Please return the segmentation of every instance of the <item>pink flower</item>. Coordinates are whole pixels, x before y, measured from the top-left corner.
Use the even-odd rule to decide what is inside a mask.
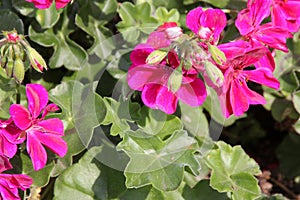
[[[21,132],[21,130],[17,127],[15,125],[12,121],[11,119],[6,121],[0,120],[0,156],[5,156],[11,158],[16,154],[17,148],[17,144],[19,144],[23,142],[24,140],[17,138],[20,136]]]
[[[260,25],[263,20],[270,15],[271,0],[249,0],[247,5],[248,7],[240,12],[239,13],[235,24],[242,36],[243,36],[251,42],[255,43],[260,42],[272,48],[278,49],[288,53],[288,49],[286,45],[286,39],[292,36],[289,31],[283,27],[277,26],[273,26],[272,22]]]
[[[271,13],[272,19],[272,23],[276,26],[277,26],[285,28],[291,32],[296,32],[299,30],[300,26],[300,1],[298,0],[273,0],[272,8]]]
[[[47,113],[57,111],[58,107],[54,104],[47,105],[48,101],[48,94],[46,90],[42,85],[36,84],[26,84],[26,93],[28,101],[28,110],[21,105],[15,104],[11,105],[10,110],[10,114],[12,119],[17,127],[23,131],[24,137],[27,136],[27,150],[32,160],[34,169],[38,170],[44,167],[46,163],[47,159],[47,154],[42,144],[49,148],[55,153],[62,157],[66,154],[67,150],[67,145],[65,141],[61,138],[64,134],[64,128],[63,124],[61,120],[57,118],[44,119]]]
[[[29,176],[21,174],[5,174],[1,173],[2,172],[6,170],[11,169],[12,167],[7,158],[0,156],[0,195],[0,200],[20,200],[19,194],[18,193],[18,189],[27,190],[25,189],[30,188],[30,186],[33,182],[31,178]]]
[[[201,7],[199,7],[190,11],[187,15],[186,19],[186,23],[187,27],[191,30],[197,35],[198,35],[200,39],[204,40],[213,44],[217,43],[220,37],[220,35],[226,25],[226,16],[224,12],[222,10],[218,9],[208,9],[204,11],[203,11]]]
[[[128,72],[127,80],[131,89],[142,91],[142,99],[145,105],[154,109],[159,109],[168,114],[173,114],[176,110],[178,99],[191,106],[198,106],[202,104],[206,97],[206,91],[204,83],[197,77],[197,71],[193,70],[183,70],[182,75],[182,83],[177,92],[172,92],[168,87],[168,82],[171,75],[180,63],[176,54],[171,52],[167,54],[168,59],[165,59],[156,65],[151,65],[146,63],[146,59],[150,53],[156,49],[148,44],[139,44],[130,55],[132,65]],[[155,43],[153,40],[151,43]]]
[[[253,47],[248,43],[244,41],[236,41],[217,46],[225,53],[227,59],[226,63],[219,67],[223,70],[225,79],[223,87],[223,92],[220,97],[221,103],[225,116],[228,117],[232,114],[239,116],[248,110],[250,104],[262,104],[266,103],[265,99],[259,94],[255,92],[248,88],[247,82],[250,81],[270,87],[275,89],[279,89],[279,84],[278,80],[274,77],[271,70],[265,67],[261,67],[251,70],[246,70],[245,68],[255,63],[262,58],[263,54],[264,56],[268,50],[262,46]]]
[[[158,27],[157,31],[163,31],[166,35],[167,39],[171,40],[171,41],[175,40],[180,37],[183,33],[182,34],[182,29],[179,27],[178,27],[176,22],[165,22],[164,24],[159,27]]]
[[[53,0],[27,0],[25,1],[34,3],[35,7],[41,9],[46,9],[50,7],[52,3]],[[55,0],[56,8],[57,9],[59,9],[64,7],[72,0]]]

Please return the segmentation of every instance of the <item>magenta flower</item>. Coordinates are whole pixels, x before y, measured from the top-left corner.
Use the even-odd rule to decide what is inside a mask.
[[[187,27],[191,30],[203,40],[212,44],[213,44],[217,43],[220,37],[221,32],[222,32],[226,25],[226,21],[227,21],[225,13],[222,10],[218,9],[208,9],[204,11],[203,11],[201,7],[199,7],[190,11],[187,15],[186,19],[186,23]]]
[[[154,65],[150,65],[145,62],[149,54],[155,50],[153,47],[148,44],[139,44],[130,55],[132,65],[128,72],[127,81],[131,89],[142,91],[142,99],[145,105],[154,109],[159,109],[168,114],[173,114],[176,110],[178,99],[191,106],[198,106],[203,103],[207,95],[204,83],[197,77],[197,71],[193,70],[183,70],[183,77],[181,86],[175,93],[168,89],[168,81],[171,75],[180,64],[177,55],[171,52],[167,54],[168,59],[164,59],[160,64]]]
[[[271,22],[266,24],[260,25],[263,20],[270,15],[271,0],[249,0],[247,6],[247,8],[239,12],[237,19],[235,24],[239,31],[241,35],[251,42],[255,43],[259,42],[273,48],[284,51],[284,52],[288,52],[288,49],[286,45],[286,39],[293,36],[286,28],[278,26],[274,26]]]
[[[65,141],[61,138],[64,134],[64,128],[63,124],[61,120],[57,118],[44,119],[47,113],[57,111],[58,107],[54,104],[47,105],[48,101],[48,94],[46,90],[42,85],[36,84],[26,84],[26,93],[28,101],[28,110],[21,105],[15,104],[11,105],[10,110],[10,114],[12,119],[17,127],[23,131],[20,137],[26,137],[27,141],[27,150],[32,160],[34,169],[38,170],[44,167],[46,163],[47,159],[47,154],[42,144],[49,148],[55,153],[61,157],[65,155],[67,151],[67,145]]]
[[[285,28],[291,32],[296,32],[299,30],[300,26],[300,1],[298,0],[273,0],[272,8],[271,11],[272,23],[276,26],[277,26]]]
[[[257,104],[266,104],[264,97],[248,88],[247,82],[250,81],[270,87],[278,90],[280,84],[277,79],[273,76],[272,72],[269,68],[265,67],[260,67],[253,70],[246,70],[245,68],[255,63],[260,60],[263,55],[265,55],[268,50],[262,46],[258,46],[253,48],[250,44],[244,41],[237,41],[233,42],[227,43],[218,46],[226,55],[227,59],[226,63],[219,67],[223,70],[225,79],[223,87],[223,93],[220,95],[221,105],[225,116],[228,117],[232,114],[239,116],[248,110],[250,104],[254,105]]]
[[[19,137],[21,133],[21,130],[15,126],[11,119],[6,121],[0,120],[0,156],[5,156],[11,158],[16,154],[17,150],[17,144],[23,143],[24,139],[20,139]]]
[[[21,174],[3,174],[2,172],[6,170],[11,169],[12,167],[7,158],[0,156],[0,200],[20,200],[18,189],[27,190],[25,189],[30,188],[30,186],[33,182],[31,178],[29,176]]]
[[[54,0],[27,0],[25,1],[34,3],[35,7],[41,9],[46,9],[50,7],[53,1]],[[55,0],[56,9],[59,9],[64,7],[72,0]]]

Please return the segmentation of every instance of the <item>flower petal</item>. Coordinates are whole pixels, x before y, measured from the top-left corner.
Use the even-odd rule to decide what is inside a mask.
[[[16,126],[22,130],[26,130],[31,124],[31,120],[32,120],[29,112],[26,108],[21,105],[17,104],[14,104],[10,106],[10,113],[11,117],[13,120]]]
[[[203,11],[201,7],[198,7],[194,9],[189,11],[186,17],[186,26],[197,35],[198,35],[198,32],[200,28],[200,16],[202,15]]]
[[[40,132],[45,132],[61,136],[65,135],[64,134],[64,128],[63,123],[60,119],[56,118],[49,118],[51,119],[44,120],[37,123],[37,126],[42,127],[42,131]]]
[[[37,118],[40,114],[41,112],[46,106],[48,102],[48,95],[47,91],[42,85],[38,84],[27,84],[26,87],[26,95],[28,99],[28,108],[30,113],[32,114],[33,118]]]
[[[47,154],[44,148],[36,136],[34,131],[32,131],[27,133],[27,151],[32,161],[34,170],[36,170],[36,171],[41,169],[46,165],[47,159]]]
[[[62,136],[52,134],[47,132],[41,132],[37,131],[36,133],[35,131],[35,135],[41,143],[47,147],[52,151],[61,157],[64,157],[67,151],[68,147],[67,148],[67,143],[60,137]]]
[[[2,155],[0,155],[0,173],[2,172],[13,168],[10,162],[9,163],[9,159]]]
[[[178,100],[176,96],[170,91],[169,92],[168,88],[162,85],[156,84],[149,84],[144,87],[144,88],[142,92],[142,99],[145,104],[149,107],[153,109],[159,109],[168,114],[173,114],[176,110]]]
[[[279,89],[280,85],[280,82],[275,78],[270,70],[265,68],[257,68],[259,69],[251,70],[244,70],[243,73],[247,75],[249,80],[275,89]]]
[[[230,101],[232,108],[232,110],[235,116],[239,116],[243,115],[245,111],[247,111],[249,107],[249,103],[247,97],[244,93],[243,91],[244,91],[243,87],[247,87],[246,83],[240,83],[236,80],[235,79],[232,83],[230,90]]]
[[[203,81],[198,78],[197,77],[194,81],[188,84],[182,84],[180,88],[176,93],[177,98],[186,104],[190,105],[191,106],[200,106],[205,100],[207,95],[205,86],[203,82]]]

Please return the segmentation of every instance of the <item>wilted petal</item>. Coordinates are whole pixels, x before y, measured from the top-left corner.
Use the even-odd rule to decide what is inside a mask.
[[[176,96],[170,91],[169,91],[167,87],[157,84],[149,84],[144,87],[144,88],[142,92],[142,99],[145,105],[153,109],[158,109],[168,114],[173,114],[176,110],[178,100]]]
[[[203,82],[198,78],[197,77],[194,81],[188,84],[182,84],[180,88],[176,93],[177,98],[186,104],[190,105],[191,106],[200,106],[205,100],[207,95],[205,86]]]
[[[40,114],[42,110],[43,109],[44,109],[48,102],[48,95],[47,91],[42,85],[38,84],[27,84],[26,87],[26,95],[28,99],[28,108],[33,117],[33,118],[37,118]]]
[[[37,131],[36,133],[35,131],[35,135],[40,142],[47,147],[52,151],[61,157],[65,156],[65,155],[67,151],[67,145],[65,141],[60,137],[62,136],[52,134],[47,132],[41,132]]]
[[[14,104],[10,106],[10,113],[11,117],[13,120],[16,126],[22,130],[26,130],[31,124],[31,120],[32,120],[29,112],[26,108],[21,105],[17,104]]]
[[[47,154],[44,148],[36,136],[34,131],[27,133],[27,151],[32,161],[34,170],[36,170],[36,171],[41,169],[46,165],[47,159]]]
[[[42,127],[42,132],[45,132],[61,136],[65,135],[64,134],[64,128],[63,124],[61,120],[57,118],[49,118],[51,119],[44,120],[37,123],[37,126]]]

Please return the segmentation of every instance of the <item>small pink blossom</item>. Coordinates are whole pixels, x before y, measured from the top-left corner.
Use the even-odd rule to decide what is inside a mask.
[[[128,72],[127,81],[131,89],[142,91],[142,99],[146,106],[155,109],[159,109],[168,114],[173,114],[176,110],[178,99],[191,106],[198,106],[203,103],[207,95],[204,83],[197,77],[197,71],[193,70],[183,70],[183,79],[181,85],[177,92],[172,92],[168,87],[168,81],[171,75],[180,63],[176,54],[171,52],[167,54],[168,59],[164,59],[160,64],[154,65],[150,65],[146,63],[146,59],[155,49],[154,47],[148,44],[140,44],[135,48],[130,57],[132,62],[132,65]],[[150,43],[155,44],[154,39]]]
[[[227,19],[225,14],[222,10],[218,9],[208,9],[204,11],[203,11],[201,7],[199,7],[190,11],[187,15],[186,19],[186,23],[187,27],[191,30],[203,40],[212,44],[213,44],[217,43],[224,28],[225,28]]]
[[[27,0],[25,1],[34,3],[35,7],[41,9],[46,9],[50,7],[53,1],[54,0]],[[59,9],[64,7],[72,0],[55,0],[56,9]]]
[[[286,39],[292,37],[290,33],[286,28],[279,26],[274,26],[271,22],[261,25],[261,23],[264,19],[270,15],[271,0],[249,0],[247,6],[247,8],[239,12],[237,19],[235,24],[242,36],[244,36],[250,42],[255,43],[259,42],[273,48],[284,51],[284,52],[288,52],[288,49],[286,45]]]
[[[15,104],[11,105],[10,110],[10,114],[12,119],[17,127],[22,130],[24,136],[27,140],[27,150],[32,160],[34,169],[38,170],[44,167],[46,163],[47,159],[47,154],[44,147],[41,145],[43,144],[61,157],[65,155],[67,151],[67,145],[65,141],[61,138],[64,134],[64,128],[63,124],[61,120],[57,118],[43,119],[49,112],[53,112],[59,109],[55,104],[48,104],[48,94],[46,89],[42,85],[36,84],[26,84],[26,94],[28,101],[28,109],[19,104]]]
[[[25,140],[19,139],[21,132],[21,131],[18,127],[17,128],[11,119],[9,120],[3,121],[5,120],[0,120],[0,156],[5,156],[11,158],[16,154],[17,150],[17,144],[19,144],[23,142]]]
[[[180,37],[183,33],[182,34],[182,29],[179,27],[178,26],[176,22],[166,22],[158,28],[157,31],[161,31],[165,32],[167,39],[171,40],[171,41],[175,40]]]
[[[272,22],[275,26],[277,26],[285,28],[291,32],[296,32],[299,30],[300,26],[300,1],[298,0],[273,0],[271,12]]]
[[[244,69],[247,67],[252,65],[262,58],[268,51],[265,47],[261,46],[254,47],[248,43],[244,41],[236,41],[220,45],[219,44],[219,48],[226,54],[227,60],[225,64],[220,67],[224,73],[225,81],[223,87],[223,92],[220,96],[221,103],[225,116],[228,117],[232,114],[239,116],[248,110],[250,104],[254,105],[257,104],[266,104],[264,97],[248,88],[247,82],[250,81],[270,87],[275,89],[279,89],[279,82],[273,75],[271,70],[265,67],[261,67],[251,70]]]
[[[12,167],[7,158],[0,156],[0,200],[22,200],[19,196],[18,189],[25,190],[30,187],[30,186],[33,182],[31,178],[29,176],[22,174],[3,174],[2,172],[6,170],[11,169]]]

